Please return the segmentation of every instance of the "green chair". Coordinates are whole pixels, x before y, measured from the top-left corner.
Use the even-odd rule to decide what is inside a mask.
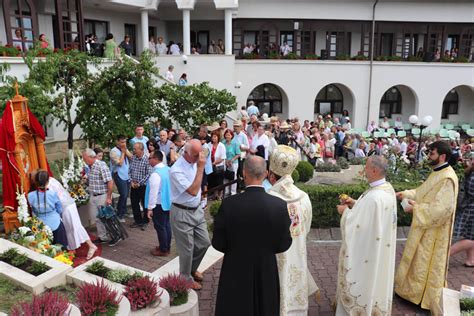
[[[396,134],[396,133],[395,129],[391,128],[390,128],[388,130],[387,128],[387,133],[390,137],[391,134]]]
[[[463,124],[462,126],[461,124],[461,129],[465,131],[470,130],[471,128],[470,124]]]
[[[415,136],[419,136],[421,132],[422,131],[418,128],[413,128],[411,132],[413,136],[414,135]]]
[[[472,136],[470,137],[474,137],[474,129],[470,129],[466,131],[467,135]]]
[[[400,130],[399,132],[398,130],[397,136],[400,137],[406,137],[406,131],[402,130]]]
[[[446,124],[445,124],[444,128],[448,130],[450,130],[454,129],[454,125],[450,123]]]
[[[373,137],[376,138],[382,138],[384,133],[385,132],[375,131],[374,130]]]
[[[405,131],[410,130],[412,129],[412,125],[408,123],[404,123],[406,124],[403,124],[403,127]]]
[[[450,132],[446,129],[441,129],[439,133],[441,138],[447,139],[448,137],[449,139],[449,133],[447,132]]]
[[[429,131],[431,135],[435,135],[439,133],[440,129],[438,128],[433,128],[429,130]]]
[[[370,138],[371,136],[371,134],[367,131],[362,131],[361,134],[362,137],[366,138]]]
[[[448,134],[449,139],[454,140],[456,139],[456,134],[458,133],[454,130],[450,130],[449,129]]]

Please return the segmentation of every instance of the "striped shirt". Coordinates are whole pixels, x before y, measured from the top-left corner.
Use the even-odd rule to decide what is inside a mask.
[[[88,176],[88,181],[89,191],[91,195],[99,195],[107,193],[107,183],[112,180],[111,174],[109,169],[106,164],[106,163],[100,160],[96,160],[90,167],[90,170]]]
[[[148,157],[150,157],[146,154],[142,154],[144,155],[140,158],[135,155],[131,158],[129,169],[129,177],[130,181],[139,183],[140,186],[145,185],[147,182],[153,168],[149,164]]]

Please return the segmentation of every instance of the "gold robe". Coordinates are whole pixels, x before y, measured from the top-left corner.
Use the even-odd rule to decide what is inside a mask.
[[[408,190],[403,192],[403,197],[415,200],[412,222],[402,258],[395,277],[395,292],[401,297],[415,304],[421,304],[421,308],[434,310],[439,302],[442,289],[446,284],[449,253],[458,192],[458,179],[453,169],[449,166],[438,171],[433,171],[425,182],[415,190]]]

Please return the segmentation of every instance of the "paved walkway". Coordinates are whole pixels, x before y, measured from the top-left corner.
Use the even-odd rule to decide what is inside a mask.
[[[333,315],[331,304],[336,292],[337,266],[339,247],[340,232],[338,228],[331,229],[312,229],[308,239],[308,263],[310,271],[321,290],[321,299],[318,303],[311,297],[309,315]],[[154,257],[148,252],[158,244],[156,234],[151,225],[145,232],[138,229],[127,229],[131,237],[114,247],[104,246],[102,256],[106,258],[137,268],[150,272],[154,272],[167,264],[165,268],[171,266],[175,266],[176,260],[170,263],[176,256],[174,244],[172,246],[172,254],[168,257]],[[205,271],[204,276],[203,289],[198,293],[199,297],[200,315],[213,315],[222,259],[218,261]],[[461,284],[474,285],[474,269],[463,267],[465,256],[462,254],[451,259],[448,278],[449,288],[459,289]],[[395,297],[392,315],[430,315],[417,307]],[[398,230],[397,257],[397,266],[401,256],[408,228],[401,226]],[[131,223],[131,219],[127,219],[127,227]]]

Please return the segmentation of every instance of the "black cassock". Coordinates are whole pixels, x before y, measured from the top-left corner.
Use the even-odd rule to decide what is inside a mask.
[[[280,300],[279,279],[276,258],[275,254],[286,251],[291,246],[292,240],[289,230],[290,220],[287,209],[287,204],[281,199],[267,194],[262,187],[250,186],[244,193],[232,196],[224,199],[214,222],[214,232],[212,242],[213,248],[225,253],[221,271],[216,306],[216,316],[260,316],[264,315],[273,316],[279,316]]]

